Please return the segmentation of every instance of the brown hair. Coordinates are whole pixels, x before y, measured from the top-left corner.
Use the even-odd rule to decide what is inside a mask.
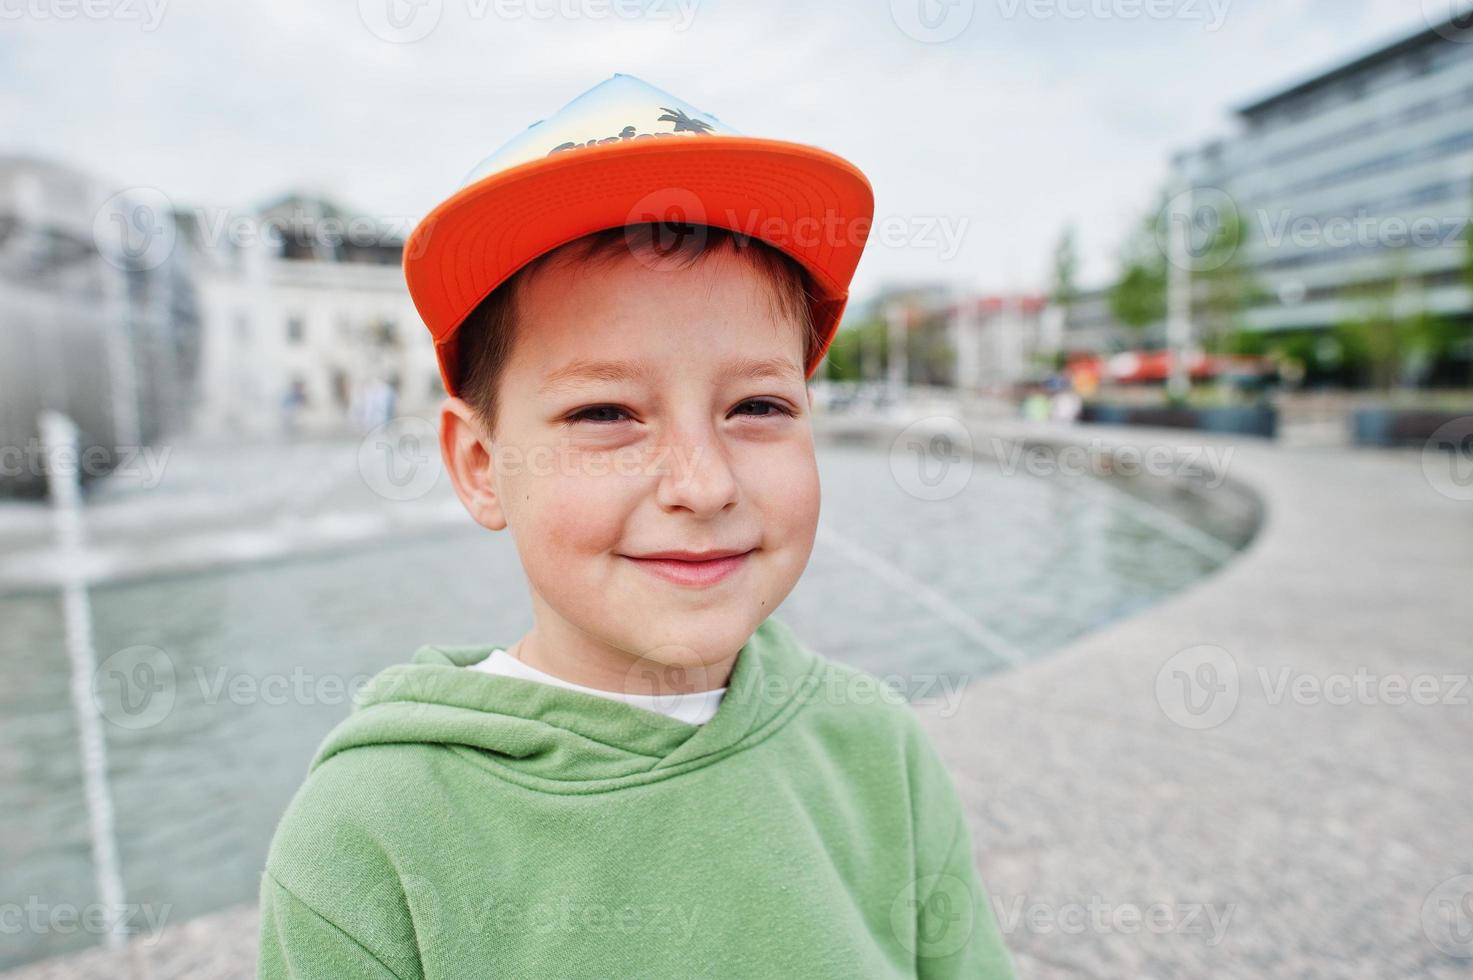
[[[499,382],[512,351],[517,325],[517,297],[520,289],[539,270],[559,259],[606,266],[622,256],[658,261],[660,268],[688,268],[716,251],[732,249],[772,286],[773,312],[798,321],[804,337],[804,369],[814,360],[823,343],[812,316],[813,287],[807,271],[793,258],[765,242],[728,229],[711,226],[668,223],[641,223],[602,230],[582,237],[538,257],[490,292],[468,315],[457,331],[456,375],[452,380],[456,391],[476,412],[489,433],[494,431],[497,417]]]

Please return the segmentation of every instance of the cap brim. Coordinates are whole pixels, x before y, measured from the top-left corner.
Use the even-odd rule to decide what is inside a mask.
[[[793,258],[809,271],[815,290],[812,315],[823,341],[805,371],[810,377],[831,344],[848,298],[848,289],[868,235],[873,214],[873,191],[863,173],[839,156],[804,144],[737,136],[699,136],[634,140],[564,151],[498,172],[467,186],[435,208],[413,231],[404,249],[404,272],[414,304],[433,336],[446,391],[453,394],[457,368],[455,334],[463,319],[494,289],[533,259],[589,233],[634,223],[668,220],[726,228],[768,242]]]

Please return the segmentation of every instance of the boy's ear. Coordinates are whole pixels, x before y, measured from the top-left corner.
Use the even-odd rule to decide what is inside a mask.
[[[449,396],[442,405],[440,412],[440,447],[444,464],[459,499],[476,522],[491,530],[501,530],[507,527],[497,484],[491,442],[473,408],[459,397]]]

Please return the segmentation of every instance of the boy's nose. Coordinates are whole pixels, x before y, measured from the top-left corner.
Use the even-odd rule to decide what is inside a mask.
[[[710,425],[690,425],[673,432],[661,447],[666,456],[657,487],[657,500],[663,509],[684,509],[700,517],[717,513],[737,500],[738,483],[724,445]]]

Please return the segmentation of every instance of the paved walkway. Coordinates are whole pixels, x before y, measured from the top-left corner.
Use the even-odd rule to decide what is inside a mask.
[[[923,711],[972,815],[981,864],[1022,976],[1041,978],[1467,977],[1473,974],[1473,666],[1473,504],[1444,497],[1425,476],[1417,453],[1279,449],[1268,443],[1206,440],[1192,433],[1041,427],[979,419],[971,425],[979,448],[994,434],[1075,445],[1100,439],[1114,446],[1231,450],[1228,477],[1261,495],[1267,521],[1250,549],[1220,573],[1171,600],[1074,643],[1054,656],[971,686],[954,715]],[[151,979],[250,977],[256,916],[248,906],[185,923],[139,954]],[[10,979],[126,977],[117,958],[96,951],[7,974]]]
[[[1233,442],[1230,477],[1254,488],[1266,507],[1266,523],[1246,553],[1213,577],[1140,615],[1084,637],[1057,655],[973,685],[954,716],[926,718],[968,804],[988,885],[1024,977],[1388,978],[1473,976],[1473,587],[1473,505],[1435,491],[1416,452],[1286,451],[1264,442]],[[1033,435],[1067,441],[1098,435],[1116,446],[1203,446],[1192,433],[1047,428]]]

